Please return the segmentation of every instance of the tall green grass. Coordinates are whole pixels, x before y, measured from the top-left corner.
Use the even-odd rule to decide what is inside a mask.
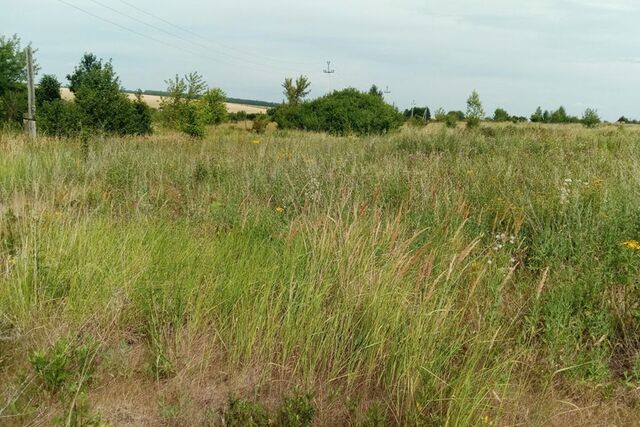
[[[206,141],[192,141],[171,133],[137,139],[93,138],[87,151],[80,142],[43,139],[35,143],[5,134],[0,141],[0,404],[0,422],[20,424],[62,417],[61,425],[76,419],[119,423],[116,409],[123,399],[116,391],[130,380],[151,384],[129,412],[144,415],[151,424],[222,423],[228,399],[238,396],[271,406],[294,389],[312,393],[315,425],[365,425],[373,419],[392,425],[544,424],[565,411],[548,401],[571,401],[576,408],[609,401],[621,421],[633,419],[633,407],[615,399],[631,394],[640,381],[640,298],[638,276],[640,253],[621,243],[640,238],[639,133],[632,129],[506,126],[468,132],[446,129],[409,130],[381,137],[341,138],[294,132],[276,132],[259,137],[229,128],[216,129]],[[92,343],[94,374],[81,376],[44,369],[47,353]],[[50,391],[45,379],[63,377],[69,393]],[[175,394],[169,411],[165,401],[167,387]],[[28,360],[38,353],[38,369]],[[211,384],[228,392],[212,393]]]

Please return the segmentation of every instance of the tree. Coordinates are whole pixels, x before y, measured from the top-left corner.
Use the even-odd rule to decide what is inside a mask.
[[[134,119],[131,124],[130,133],[141,135],[152,134],[152,109],[144,102],[142,90],[139,88],[135,95],[135,100],[133,101]]]
[[[511,120],[511,116],[509,115],[507,111],[501,108],[497,108],[494,113],[493,118],[494,121],[499,122],[504,122],[509,121]]]
[[[581,121],[584,126],[588,128],[593,128],[597,126],[597,125],[601,123],[601,120],[596,110],[589,108],[587,108],[584,113]]]
[[[447,114],[444,109],[440,107],[435,112],[435,113],[434,117],[436,122],[445,122],[447,115]]]
[[[552,113],[551,112],[550,121],[552,123],[565,123],[569,122],[568,118],[569,119],[565,109],[562,105],[557,110]]]
[[[478,93],[474,90],[467,100],[467,112],[466,114],[467,126],[471,128],[473,127],[477,127],[482,119],[484,118],[484,112],[482,104]]]
[[[71,92],[76,93],[83,80],[88,73],[99,71],[103,69],[103,65],[102,60],[97,58],[93,53],[85,53],[81,59],[80,64],[74,68],[73,73],[67,75],[66,77],[69,82],[69,88]]]
[[[78,106],[84,117],[84,125],[111,133],[127,134],[132,127],[131,121],[134,117],[133,107],[131,102],[122,91],[119,80],[110,61],[103,63],[101,59],[96,61],[90,67],[71,76],[70,82],[75,81],[75,97],[74,101]],[[83,67],[83,61],[94,56],[86,53],[80,66],[76,68],[76,72]]]
[[[296,128],[342,135],[349,134],[380,134],[399,127],[403,122],[403,117],[396,109],[377,96],[351,88],[337,91],[311,101],[294,105],[284,104],[270,110],[270,114],[281,129]]]
[[[381,98],[384,96],[383,91],[378,88],[377,85],[373,84],[369,90],[368,94],[369,93],[371,95],[377,96]]]
[[[545,121],[542,110],[540,106],[538,106],[538,107],[534,113],[532,114],[530,118],[531,122],[536,123],[540,123]]]
[[[21,48],[21,43],[20,39],[16,34],[11,37],[0,36],[0,118],[9,121],[21,121],[24,113],[27,109],[26,100],[26,55],[24,49]]]
[[[208,111],[205,113],[202,112],[208,108],[203,108],[200,98],[206,94],[207,86],[202,76],[196,72],[192,72],[182,77],[176,76],[172,79],[166,80],[168,96],[162,98],[160,107],[161,119],[168,127],[179,130],[193,137],[200,138],[204,137],[206,120],[207,118],[212,119],[212,116],[207,117],[207,113],[218,114],[219,112]],[[221,94],[224,98],[224,92],[211,92],[210,97],[212,102],[217,102]]]
[[[226,106],[226,94],[221,89],[215,88],[207,91],[199,100],[200,108],[200,113],[202,114],[203,120],[206,124],[216,125],[227,121],[228,113]]]
[[[284,92],[283,92],[287,99],[288,103],[292,105],[296,105],[300,103],[310,92],[309,88],[311,83],[306,76],[302,75],[296,79],[295,84],[292,78],[286,78],[282,86],[284,88]]]
[[[36,89],[36,102],[38,107],[42,106],[44,103],[61,99],[60,91],[61,85],[55,76],[48,74],[42,77],[38,86]]]

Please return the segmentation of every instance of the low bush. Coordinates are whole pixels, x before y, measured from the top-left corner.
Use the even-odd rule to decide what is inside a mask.
[[[403,121],[402,115],[393,107],[387,104],[380,97],[350,88],[329,94],[311,101],[295,105],[287,104],[272,109],[270,113],[280,129],[286,129],[295,128],[341,135],[350,134],[378,134],[399,128]]]

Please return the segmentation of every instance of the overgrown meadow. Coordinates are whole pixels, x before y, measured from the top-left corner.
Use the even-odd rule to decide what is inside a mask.
[[[591,131],[572,126],[496,125],[468,131],[431,125],[375,137],[340,137],[281,130],[257,136],[231,126],[214,129],[203,141],[164,131],[150,137],[115,138],[95,136],[77,140],[39,139],[36,143],[5,132],[0,141],[0,425],[270,425],[429,426],[634,424],[640,417],[640,164],[640,131],[633,127],[606,126]]]

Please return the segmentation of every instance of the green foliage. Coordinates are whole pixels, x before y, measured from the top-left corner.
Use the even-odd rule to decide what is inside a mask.
[[[312,395],[308,393],[303,393],[299,391],[296,391],[284,397],[283,401],[278,409],[273,413],[262,404],[243,399],[235,398],[230,398],[227,410],[222,414],[223,425],[230,427],[268,427],[272,426],[277,427],[307,427],[311,425],[315,412]]]
[[[382,90],[377,87],[377,85],[373,84],[369,90],[368,93],[371,95],[377,96],[381,98],[385,97],[384,96],[384,94]]]
[[[27,109],[26,96],[26,57],[25,50],[21,47],[21,43],[20,39],[16,34],[11,37],[0,36],[0,121],[17,122],[22,122],[22,118]]]
[[[309,88],[311,84],[307,77],[301,74],[294,83],[293,78],[286,78],[282,86],[284,89],[284,94],[287,100],[290,105],[296,105],[300,103],[310,92]]]
[[[135,98],[132,103],[133,107],[133,118],[130,122],[130,126],[127,133],[138,135],[147,135],[152,133],[152,110],[144,101],[142,97],[142,91],[138,90]]]
[[[60,92],[61,84],[54,75],[47,74],[42,77],[38,86],[35,91],[37,107],[41,107],[45,102],[50,102],[60,100],[61,96]]]
[[[436,122],[443,123],[444,123],[447,117],[447,114],[443,108],[438,108],[435,112],[434,118]]]
[[[228,427],[268,427],[273,425],[273,421],[270,416],[268,409],[263,405],[243,399],[231,398],[229,401],[229,407],[223,415],[223,424]]]
[[[403,122],[402,115],[394,108],[386,103],[379,97],[350,88],[334,92],[309,102],[305,102],[297,105],[283,105],[272,110],[271,114],[281,130],[293,128],[343,135],[352,133],[357,134],[371,134],[382,133],[398,128]]]
[[[26,81],[26,56],[25,51],[21,46],[21,40],[16,34],[11,37],[0,36],[0,97],[2,97],[8,92],[15,89],[19,86],[22,86]]]
[[[507,111],[501,108],[497,108],[494,113],[493,118],[494,121],[499,122],[503,122],[510,121],[511,117]]]
[[[261,134],[265,133],[270,122],[270,120],[268,116],[264,114],[257,114],[253,121],[252,128],[252,130],[257,133]]]
[[[224,104],[224,92],[216,88],[207,93],[207,86],[202,76],[198,72],[193,72],[181,77],[177,75],[172,79],[166,80],[168,97],[162,98],[160,109],[160,119],[167,127],[179,130],[194,138],[201,138],[205,136],[205,125],[209,123],[215,123],[221,120],[226,120],[226,108]],[[204,96],[204,100],[200,99]]]
[[[178,129],[193,138],[203,138],[205,135],[205,124],[202,115],[201,115],[197,104],[193,102],[186,102],[181,104],[178,110],[179,116]]]
[[[427,107],[413,107],[415,108],[407,109],[404,112],[404,116],[407,118],[415,117],[420,118],[425,121],[430,121],[431,119],[431,112],[429,108]]]
[[[460,119],[460,115],[455,112],[450,112],[445,115],[444,120],[445,125],[449,128],[453,128],[457,127],[457,124]]]
[[[531,122],[536,123],[540,123],[545,121],[545,120],[541,107],[538,107],[534,113],[532,114],[530,118]]]
[[[309,393],[303,393],[299,391],[296,391],[290,395],[285,397],[276,417],[276,425],[284,427],[307,427],[311,425],[315,412],[315,408],[313,402],[313,396]]]
[[[31,365],[35,373],[38,382],[44,390],[56,397],[64,409],[63,415],[54,419],[54,423],[59,425],[77,427],[101,426],[100,417],[92,414],[86,395],[86,387],[93,377],[96,365],[95,361],[97,350],[96,344],[92,341],[82,345],[77,345],[66,339],[61,338],[50,349],[34,352],[30,359]]]
[[[484,118],[484,110],[478,93],[474,90],[467,101],[466,123],[469,128],[477,127]]]
[[[123,92],[111,62],[104,62],[91,54],[85,54],[72,74],[67,76],[70,82],[70,86],[75,95],[74,101],[70,103],[55,97],[57,82],[51,77],[43,78],[45,85],[41,95],[43,104],[38,113],[38,119],[43,130],[50,135],[59,136],[70,136],[77,135],[82,129],[121,135],[133,134],[142,135],[151,133],[151,113],[149,107],[145,105],[139,95],[135,101],[131,101]]]
[[[226,94],[221,89],[215,88],[209,90],[203,94],[199,101],[200,108],[200,112],[203,118],[204,123],[211,125],[215,125],[223,123],[228,120],[228,114],[225,102],[226,102]]]
[[[62,100],[56,100],[52,101],[45,101],[38,111],[38,125],[40,130],[46,135],[60,137],[73,137],[79,135],[83,127],[84,118],[82,112],[76,103]]]
[[[585,127],[589,128],[593,128],[597,126],[597,125],[601,123],[601,120],[596,110],[589,108],[587,109],[586,109],[582,117],[582,122]]]

